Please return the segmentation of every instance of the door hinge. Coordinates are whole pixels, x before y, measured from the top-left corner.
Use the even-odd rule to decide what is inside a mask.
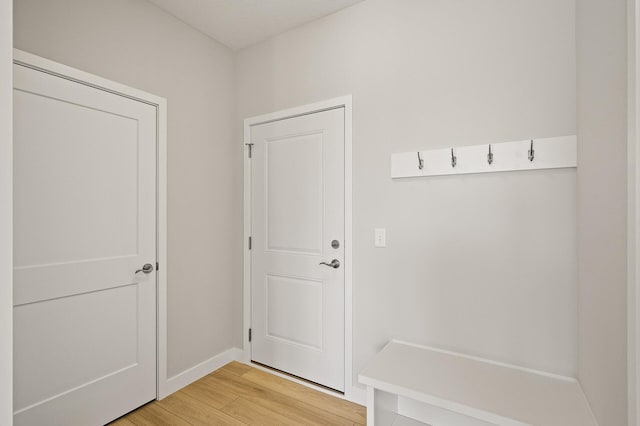
[[[252,238],[250,235],[248,238],[248,249],[251,250],[252,248]]]
[[[252,330],[253,329],[249,328],[248,333],[248,339],[250,343],[252,340]]]
[[[159,269],[159,262],[156,262],[156,273]]]
[[[252,148],[254,144],[252,143],[245,143],[248,149],[248,158],[252,158]]]

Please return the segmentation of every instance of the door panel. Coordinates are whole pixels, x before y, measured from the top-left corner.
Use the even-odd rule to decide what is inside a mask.
[[[16,210],[23,213],[14,219],[21,233],[14,246],[15,266],[22,267],[137,255],[137,187],[133,184],[138,176],[138,161],[137,120],[32,93],[15,91],[15,104],[30,113],[17,116],[20,140],[32,142],[19,144],[16,148],[17,159],[26,158],[15,172],[18,188],[14,201]],[[67,136],[53,140],[54,134]],[[30,124],[37,117],[37,125]],[[72,119],[75,125],[68,126]]]
[[[60,77],[19,65],[14,65],[14,424],[19,425],[101,425],[155,398],[156,392],[156,274],[135,273],[146,263],[156,264],[156,111],[153,106]]]
[[[27,407],[117,371],[134,366],[137,362],[136,329],[129,325],[137,323],[137,285],[132,285],[51,300],[45,303],[34,303],[16,307],[14,314],[15,326],[20,332],[16,334],[14,341],[15,351],[23,355],[15,367],[15,376],[22,377],[21,386],[17,387],[14,395],[16,407]],[[104,310],[105,303],[118,309]],[[63,377],[58,376],[61,370],[67,372]],[[46,357],[42,356],[42,348],[46,348]],[[34,321],[35,317],[47,320]],[[81,341],[76,336],[84,336]]]
[[[252,350],[252,360],[340,391],[344,391],[344,267],[336,269],[319,264],[334,259],[344,263],[344,108],[331,110],[259,125],[251,127],[252,155]],[[339,240],[340,247],[332,249],[331,240]]]
[[[304,135],[288,135],[283,138],[274,138],[265,141],[266,194],[267,216],[266,227],[266,250],[305,254],[321,254],[323,219],[322,132]]]
[[[266,321],[267,337],[322,350],[322,308],[323,302],[322,281],[272,275],[266,274]]]

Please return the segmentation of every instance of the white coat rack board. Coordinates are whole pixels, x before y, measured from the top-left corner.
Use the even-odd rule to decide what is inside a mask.
[[[391,178],[400,178],[463,174],[497,172],[577,167],[577,136],[569,136],[500,143],[408,152],[392,154],[391,159]]]

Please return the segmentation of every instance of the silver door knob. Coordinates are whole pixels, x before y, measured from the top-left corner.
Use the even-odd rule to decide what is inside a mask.
[[[332,263],[320,262],[320,265],[323,265],[331,267],[335,269],[339,268],[340,267],[340,263],[339,260],[335,259],[334,259],[330,262]]]
[[[154,269],[152,264],[148,263],[147,263],[140,269],[135,271],[135,274],[142,272],[146,274],[152,273]]]

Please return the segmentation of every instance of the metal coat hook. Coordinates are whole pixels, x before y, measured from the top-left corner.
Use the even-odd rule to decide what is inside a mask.
[[[534,147],[534,142],[535,141],[531,140],[530,145],[530,149],[528,152],[528,158],[531,163],[534,159],[535,154]]]
[[[424,161],[421,157],[419,150],[417,153],[418,159],[418,169],[422,170],[424,166]]]
[[[489,165],[491,165],[493,161],[493,155],[491,147],[491,144],[489,144],[489,150],[487,156],[487,160]]]
[[[456,167],[457,163],[457,158],[454,154],[454,151],[452,147],[451,150],[451,165],[454,169]]]

